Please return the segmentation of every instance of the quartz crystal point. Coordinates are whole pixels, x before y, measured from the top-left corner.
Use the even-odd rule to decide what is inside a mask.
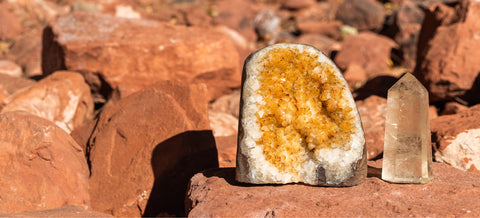
[[[237,181],[258,184],[279,184],[300,182],[313,185],[328,186],[352,186],[360,183],[365,179],[367,171],[365,141],[360,119],[355,103],[344,78],[334,63],[314,47],[300,44],[282,43],[264,48],[252,54],[246,59],[243,71],[239,126],[236,175]]]
[[[388,90],[384,150],[383,158],[382,179],[394,183],[426,183],[432,179],[432,158],[430,129],[429,112],[429,101],[428,93],[424,86],[410,73],[406,73]]]

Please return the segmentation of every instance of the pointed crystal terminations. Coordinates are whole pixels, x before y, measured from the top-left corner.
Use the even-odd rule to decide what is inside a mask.
[[[433,178],[432,169],[432,158],[429,113],[429,108],[428,93],[424,86],[410,73],[405,73],[388,91],[385,131],[385,137],[383,161],[382,175],[382,179],[394,183],[426,183]]]

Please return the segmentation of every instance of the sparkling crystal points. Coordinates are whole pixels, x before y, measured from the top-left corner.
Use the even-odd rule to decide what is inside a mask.
[[[432,169],[431,143],[429,113],[429,109],[428,92],[422,84],[410,73],[405,73],[388,91],[385,133],[385,138],[382,173],[382,179],[390,182],[399,183],[426,183],[433,178]]]

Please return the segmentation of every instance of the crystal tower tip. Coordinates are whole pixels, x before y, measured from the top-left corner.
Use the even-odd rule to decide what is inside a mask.
[[[388,91],[386,119],[384,153],[382,173],[382,179],[394,183],[426,183],[433,178],[432,167],[431,135],[430,130],[428,90],[410,73],[405,73]]]

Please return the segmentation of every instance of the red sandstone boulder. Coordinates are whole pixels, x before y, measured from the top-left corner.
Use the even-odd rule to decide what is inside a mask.
[[[335,63],[342,69],[346,69],[351,64],[356,64],[362,67],[367,74],[369,79],[384,74],[382,75],[388,74],[389,64],[391,61],[390,56],[392,48],[398,47],[394,41],[384,36],[369,32],[363,32],[357,35],[350,35],[345,38],[342,48],[335,57]]]
[[[364,130],[367,149],[367,158],[370,160],[379,157],[383,152],[384,145],[385,125],[385,121],[386,107],[387,99],[373,95],[364,100],[356,102],[358,110],[360,114],[361,119]]]
[[[89,141],[89,150],[91,167],[90,188],[93,210],[107,213],[117,216],[163,216],[184,215],[184,198],[188,180],[196,173],[204,169],[218,167],[217,153],[214,138],[208,121],[206,89],[204,85],[187,85],[180,82],[169,81],[156,83],[115,103],[110,105],[101,113],[93,134]]]
[[[79,73],[64,71],[59,71],[45,78],[26,89],[17,92],[4,100],[5,105],[1,111],[3,113],[13,111],[21,110],[46,119],[52,121],[67,132],[69,133],[76,127],[92,116],[94,106],[90,90],[83,77]]]
[[[0,176],[0,212],[5,213],[15,213],[32,210],[50,209],[68,205],[75,205],[87,208],[90,204],[90,199],[88,191],[88,183],[89,169],[82,148],[63,130],[50,121],[38,117],[24,112],[7,112],[0,115]]]
[[[369,162],[369,175],[365,182],[357,186],[351,187],[316,187],[299,184],[254,186],[236,182],[234,178],[235,172],[234,168],[224,168],[209,170],[195,175],[190,182],[188,194],[186,198],[186,208],[189,217],[344,217],[398,217],[455,216],[476,217],[480,216],[480,207],[478,182],[480,179],[480,175],[472,173],[466,173],[445,164],[433,163],[434,179],[426,184],[392,184],[379,179],[381,172],[381,162]]]
[[[232,93],[227,95],[225,95],[217,99],[212,103],[209,106],[209,111],[217,111],[227,113],[232,115],[237,118],[239,117],[239,112],[240,94],[240,90],[237,90]]]
[[[329,21],[325,22],[325,21],[321,22],[315,21],[306,21],[304,22],[298,22],[297,25],[298,30],[305,34],[312,33],[323,35],[333,39],[340,40],[342,39],[342,35],[341,30],[342,23],[339,21]]]
[[[460,111],[458,114],[441,116],[431,121],[432,141],[435,145],[434,150],[435,161],[447,163],[455,167],[466,171],[470,171],[480,173],[480,105],[478,105],[467,109],[469,110]]]
[[[29,79],[2,74],[0,74],[0,112],[4,105],[3,101],[8,97],[18,91],[26,88],[36,83],[35,82],[35,81]]]
[[[13,217],[17,218],[24,217],[60,217],[58,218],[65,217],[83,217],[81,218],[89,217],[93,218],[97,217],[101,218],[101,217],[105,218],[106,217],[112,217],[111,215],[103,213],[92,211],[86,210],[83,208],[77,206],[69,205],[53,209],[45,210],[38,210],[19,213],[7,214],[0,214],[0,217]]]
[[[56,70],[66,69],[81,72],[85,76],[95,92],[100,92],[103,86],[108,86],[114,89],[118,89],[122,98],[157,81],[175,79],[182,80],[193,83],[206,83],[208,87],[209,97],[213,99],[234,87],[239,87],[241,78],[238,62],[238,54],[229,37],[214,30],[203,28],[179,26],[147,20],[118,18],[107,15],[96,15],[85,13],[73,13],[59,18],[46,29],[44,35],[42,68],[45,74],[49,74]]]
[[[379,30],[382,28],[385,17],[385,12],[383,6],[380,2],[373,0],[345,0],[339,6],[336,12],[336,19],[340,20],[345,24],[356,28],[361,31],[368,30]]]
[[[87,149],[88,142],[94,130],[98,120],[94,119],[86,122],[80,125],[73,129],[73,130],[70,134],[71,137],[82,147],[85,152]]]
[[[285,0],[282,5],[283,8],[291,10],[297,10],[307,8],[312,6],[316,4],[316,1],[314,0]]]
[[[13,62],[8,60],[0,60],[0,74],[13,76],[16,77],[21,77],[23,74],[23,72],[20,66]]]
[[[21,34],[22,30],[22,26],[17,16],[10,10],[8,9],[12,9],[11,5],[6,2],[4,2],[0,4],[0,40],[11,40],[15,38]]]
[[[326,36],[318,34],[315,34],[311,33],[313,34],[303,34],[298,37],[295,42],[298,43],[307,44],[315,47],[324,53],[325,55],[330,56],[331,52],[338,49],[340,47],[340,43]]]
[[[11,47],[9,53],[13,57],[12,60],[13,60],[24,69],[24,74],[29,77],[42,75],[41,62],[42,41],[42,37],[41,30],[35,29],[30,32],[24,34],[19,37]]]
[[[447,102],[444,107],[443,111],[442,111],[441,115],[445,115],[456,114],[462,111],[464,111],[468,109],[468,107],[459,103],[455,102]]]
[[[480,63],[477,57],[480,56],[480,38],[477,31],[480,27],[480,2],[467,0],[462,0],[456,9],[440,4],[434,4],[427,12],[420,37],[417,65],[415,71],[416,76],[422,81],[430,93],[431,101],[441,101],[450,100],[464,95],[467,91],[471,89],[480,71]]]

